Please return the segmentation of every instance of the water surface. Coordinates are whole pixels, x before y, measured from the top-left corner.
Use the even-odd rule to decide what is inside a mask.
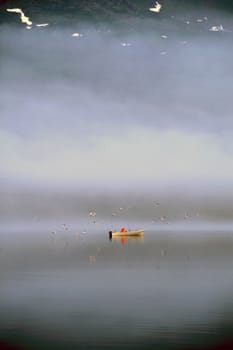
[[[129,238],[125,241],[120,238],[109,241],[107,232],[95,230],[87,233],[66,232],[53,235],[49,232],[33,232],[31,238],[18,234],[17,243],[3,238],[0,255],[1,265],[1,286],[0,290],[1,310],[0,322],[1,326],[0,339],[11,344],[20,345],[26,349],[48,348],[61,349],[143,348],[170,349],[204,348],[223,341],[229,336],[228,331],[232,325],[233,259],[233,238],[231,232],[212,232],[146,231],[143,239]]]

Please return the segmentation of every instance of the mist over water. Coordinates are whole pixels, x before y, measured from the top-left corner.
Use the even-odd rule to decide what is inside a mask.
[[[27,29],[22,25],[0,24],[0,146],[0,344],[11,344],[27,349],[109,349],[113,348],[130,349],[203,349],[207,346],[228,341],[232,327],[232,272],[233,148],[231,108],[232,78],[232,17],[222,12],[201,9],[204,11],[176,12],[170,16],[146,19],[131,17],[111,23],[89,23],[75,20],[62,26],[57,24],[60,17],[53,14],[53,20],[40,14],[41,23],[49,23],[48,27],[37,27],[32,14],[27,13],[33,22],[32,29]],[[144,239],[117,239],[109,241],[108,230],[119,229],[123,226],[132,229],[145,229]]]
[[[208,20],[202,19],[203,23],[198,23],[196,18],[188,25],[184,19],[144,20],[135,21],[130,30],[122,30],[116,26],[104,28],[79,23],[75,26],[54,29],[50,27],[27,29],[2,26],[0,37],[2,50],[1,67],[1,138],[3,146],[0,155],[2,164],[1,177],[15,182],[26,181],[32,185],[38,183],[69,187],[80,185],[90,187],[118,186],[149,187],[164,182],[182,182],[217,183],[232,182],[232,120],[231,116],[232,64],[231,30],[228,18],[212,18]],[[209,30],[217,20],[227,31],[213,32]],[[83,35],[78,37],[71,37],[75,31]]]
[[[117,217],[146,224],[163,216],[168,220],[182,221],[186,213],[196,219],[198,213],[203,220],[231,220],[232,200],[232,124],[231,111],[232,71],[231,18],[223,13],[215,13],[207,10],[202,12],[177,13],[172,17],[153,20],[132,18],[130,26],[120,23],[96,25],[78,22],[63,26],[27,29],[23,26],[2,25],[0,34],[1,56],[0,139],[1,183],[1,222],[5,224],[19,221],[26,222],[39,216],[39,220],[67,218],[72,221],[77,215],[89,221],[88,212],[94,208],[105,224],[120,207],[137,206],[125,212],[117,213]],[[223,30],[215,32],[208,29],[221,25]],[[80,33],[79,37],[71,37],[74,32]],[[153,203],[158,200],[160,204],[158,208]]]

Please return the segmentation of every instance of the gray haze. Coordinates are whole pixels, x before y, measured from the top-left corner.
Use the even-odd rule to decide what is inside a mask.
[[[0,143],[1,183],[25,183],[35,186],[41,184],[67,187],[80,186],[104,187],[109,185],[113,188],[121,186],[142,188],[167,183],[178,183],[229,184],[233,177],[233,154],[231,103],[233,83],[232,78],[232,35],[229,20],[221,14],[211,19],[211,13],[206,13],[202,17],[190,18],[180,17],[157,21],[135,20],[130,31],[124,31],[114,27],[103,28],[80,24],[53,29],[52,25],[45,28],[33,28],[1,26],[0,35],[1,58],[0,67],[1,84],[0,105]],[[218,31],[208,30],[215,26],[223,28]],[[76,32],[82,36],[72,37]]]
[[[232,19],[222,13],[204,13],[175,14],[171,19],[160,17],[154,20],[130,19],[130,24],[90,25],[74,21],[64,27],[56,25],[48,18],[40,18],[48,27],[37,27],[32,13],[25,13],[34,23],[27,29],[22,22],[14,26],[0,25],[0,308],[0,348],[2,341],[22,348],[77,349],[129,348],[178,349],[223,339],[228,330],[232,330],[233,253],[232,236],[233,186],[233,125],[232,112],[233,70]],[[145,229],[144,239],[121,238],[109,240],[107,232],[123,226],[129,229]],[[19,16],[15,12],[8,16]]]

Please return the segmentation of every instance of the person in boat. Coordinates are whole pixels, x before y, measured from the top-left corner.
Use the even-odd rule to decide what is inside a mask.
[[[127,232],[127,231],[123,226],[120,231],[122,233]]]

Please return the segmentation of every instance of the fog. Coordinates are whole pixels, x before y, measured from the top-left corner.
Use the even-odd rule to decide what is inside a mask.
[[[228,19],[223,14],[213,17],[207,12],[208,17],[202,17],[201,22],[194,16],[191,23],[187,24],[187,18],[183,17],[160,20],[136,20],[129,30],[123,30],[120,26],[96,27],[82,23],[76,26],[35,28],[28,30],[24,27],[1,26],[0,39],[1,52],[0,137],[1,142],[0,157],[2,182],[19,183],[25,182],[33,186],[44,185],[70,187],[74,186],[111,187],[127,186],[142,188],[167,183],[197,182],[207,184],[231,183],[233,176],[233,152],[231,106],[232,78],[232,34]],[[214,25],[223,27],[218,31],[210,30]],[[71,35],[76,32],[81,33],[77,38]]]
[[[232,62],[232,18],[223,13],[209,10],[181,12],[163,15],[163,6],[160,14],[151,12],[151,18],[120,17],[113,23],[87,24],[71,16],[64,13],[52,16],[27,10],[5,14],[19,19],[0,26],[0,264],[1,284],[0,347],[10,344],[30,348],[84,349],[121,348],[188,348],[222,340],[232,328],[232,241],[233,175]],[[139,239],[134,237],[109,239],[108,230],[119,230],[123,225],[128,230],[145,229],[145,235]]]

